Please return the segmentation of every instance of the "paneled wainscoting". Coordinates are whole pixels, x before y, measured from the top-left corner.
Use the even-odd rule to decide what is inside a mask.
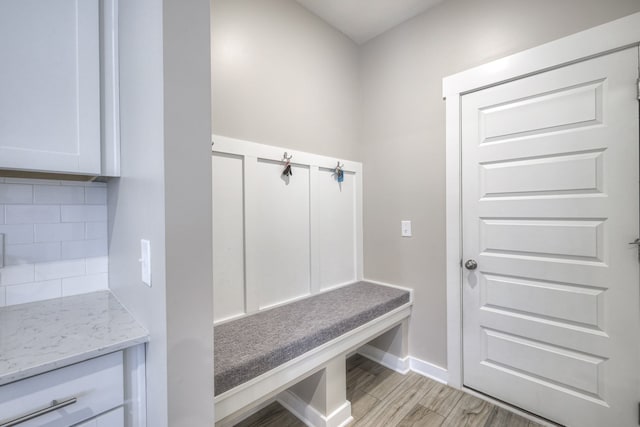
[[[347,360],[347,398],[352,402],[352,415],[354,420],[349,427],[379,426],[383,427],[404,426],[437,427],[441,426],[454,427],[464,426],[473,427],[537,427],[541,425],[478,398],[412,372],[402,375],[357,354]],[[236,427],[304,427],[305,425],[278,403],[274,402],[239,423]]]
[[[362,163],[355,162],[214,135],[212,151],[213,225],[213,258],[215,266],[213,280],[215,323],[227,321],[358,281],[363,280]],[[292,176],[283,176],[285,153],[290,161]],[[343,181],[338,181],[336,167],[341,166]]]

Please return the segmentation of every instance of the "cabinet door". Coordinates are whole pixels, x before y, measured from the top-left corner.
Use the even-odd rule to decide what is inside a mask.
[[[75,427],[124,427],[124,415],[123,406],[118,408],[110,411],[92,419],[81,423],[74,426]]]
[[[0,0],[0,118],[0,168],[9,169],[92,174],[100,174],[100,43],[99,0]]]

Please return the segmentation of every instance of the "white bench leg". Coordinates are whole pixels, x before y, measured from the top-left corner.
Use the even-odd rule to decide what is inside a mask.
[[[351,404],[346,398],[346,368],[344,356],[338,356],[328,362],[324,368],[293,386],[278,396],[278,401],[289,410],[306,423],[315,427],[336,427],[343,426],[352,421],[351,412]]]

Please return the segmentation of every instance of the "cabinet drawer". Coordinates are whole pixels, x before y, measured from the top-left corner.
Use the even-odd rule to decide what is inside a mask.
[[[9,384],[0,387],[0,426],[8,421],[52,406],[53,401],[62,402],[76,398],[75,402],[57,410],[42,415],[29,421],[20,424],[20,427],[32,427],[45,425],[49,427],[65,427],[86,420],[123,404],[123,359],[122,352],[116,352]]]
[[[120,408],[115,409],[90,420],[81,423],[74,426],[75,427],[124,427],[124,412],[123,407],[118,407]]]

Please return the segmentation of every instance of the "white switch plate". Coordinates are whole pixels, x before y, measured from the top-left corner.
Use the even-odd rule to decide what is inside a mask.
[[[402,221],[401,222],[401,236],[404,237],[411,237],[412,235],[412,228],[411,221],[409,220],[404,220]]]
[[[142,239],[141,242],[141,256],[140,260],[141,266],[141,278],[142,282],[151,287],[151,268],[150,263],[151,259],[150,250],[150,241]]]

